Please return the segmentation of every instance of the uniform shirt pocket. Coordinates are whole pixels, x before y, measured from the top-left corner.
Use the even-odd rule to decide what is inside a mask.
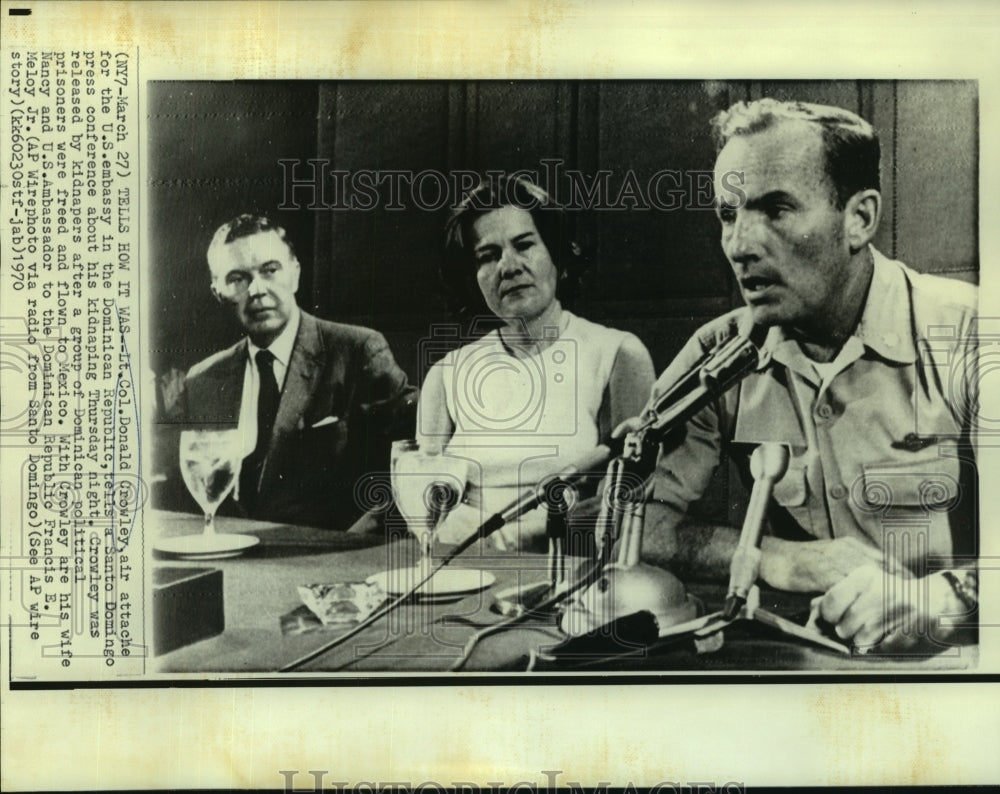
[[[958,464],[956,460],[934,455],[903,463],[866,464],[851,496],[855,504],[873,519],[874,540],[886,552],[914,570],[922,569],[929,557],[946,557],[954,553],[949,513],[958,503],[961,493],[958,477]]]
[[[903,463],[893,462],[864,465],[862,479],[856,484],[855,501],[865,510],[888,513],[899,509],[907,511],[916,510],[923,512],[946,512],[954,506],[959,496],[958,468],[956,460],[936,456]]]

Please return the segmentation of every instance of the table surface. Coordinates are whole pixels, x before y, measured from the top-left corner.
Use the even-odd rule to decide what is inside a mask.
[[[302,606],[297,588],[302,585],[363,581],[374,573],[412,564],[416,545],[406,540],[386,544],[376,537],[230,518],[217,518],[217,531],[245,533],[260,537],[260,544],[238,558],[207,561],[184,561],[156,554],[154,566],[216,568],[223,572],[225,632],[154,658],[153,667],[158,673],[272,673],[326,644],[347,629],[343,627],[321,627],[301,634],[283,634],[280,619]],[[418,603],[404,606],[337,648],[300,667],[299,672],[355,675],[443,673],[449,670],[478,628],[504,620],[490,609],[495,591],[546,579],[546,557],[534,554],[508,555],[473,549],[454,561],[454,566],[492,571],[497,579],[491,588],[445,604]],[[976,648],[949,649],[933,657],[881,657],[841,654],[780,633],[756,622],[739,621],[724,629],[721,648],[698,653],[690,638],[609,657],[605,649],[575,655],[572,662],[534,663],[535,671],[567,672],[712,673],[798,671],[879,674],[974,669]],[[553,625],[531,623],[486,637],[477,644],[462,670],[469,672],[526,672],[536,651],[546,660],[565,638]],[[146,539],[200,532],[200,518],[185,514],[148,510],[145,515]],[[760,606],[801,623],[808,608],[808,597],[765,590]],[[712,611],[721,607],[726,585],[715,583],[690,583],[687,588]]]

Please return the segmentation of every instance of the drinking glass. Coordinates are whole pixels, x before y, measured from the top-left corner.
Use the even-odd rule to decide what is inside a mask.
[[[183,479],[187,488],[204,513],[204,535],[215,534],[214,516],[219,506],[235,485],[241,458],[241,436],[238,429],[220,430],[185,430],[180,433],[180,464]]]
[[[396,441],[391,447],[390,466],[393,495],[397,508],[407,524],[408,530],[418,538],[420,553],[417,572],[421,580],[430,574],[434,530],[460,500],[465,488],[469,462],[463,459],[442,454],[437,446],[421,450],[416,440]]]
[[[254,535],[217,533],[213,519],[221,503],[233,489],[239,475],[242,456],[242,435],[238,428],[185,430],[180,433],[179,460],[182,477],[187,488],[201,509],[204,517],[201,534],[161,538],[155,544],[155,548],[159,551],[191,558],[207,559],[234,556],[260,542]]]
[[[367,581],[378,584],[391,596],[409,594],[418,583],[424,582],[415,593],[416,598],[429,606],[454,600],[490,587],[497,579],[492,573],[476,569],[445,567],[434,571],[431,553],[435,529],[441,524],[452,509],[458,507],[470,473],[470,463],[468,459],[442,453],[439,445],[431,443],[422,449],[416,440],[393,442],[390,455],[390,473],[394,501],[410,532],[418,539],[420,552],[416,566],[405,568],[394,567],[370,577]],[[423,617],[421,631],[432,632],[431,611],[414,611]]]

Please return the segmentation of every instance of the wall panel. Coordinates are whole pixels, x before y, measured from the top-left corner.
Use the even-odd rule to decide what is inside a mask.
[[[147,181],[152,269],[150,284],[151,343],[148,353],[151,369],[160,372],[174,366],[183,370],[204,357],[238,340],[241,331],[210,296],[206,249],[216,228],[241,211],[273,211],[282,201],[283,181],[278,159],[313,157],[316,151],[316,83],[283,81],[279,82],[153,82],[149,84]],[[277,213],[294,241],[306,266],[299,294],[304,299],[310,294],[313,218],[310,212]]]
[[[975,280],[978,269],[978,233],[977,89],[974,83],[948,83],[948,91],[942,91],[942,83],[933,81],[898,82],[897,89],[899,96],[896,155],[897,190],[899,198],[896,214],[897,256],[922,270]]]

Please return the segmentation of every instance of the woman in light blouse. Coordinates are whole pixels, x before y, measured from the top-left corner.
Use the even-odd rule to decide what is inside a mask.
[[[613,428],[643,408],[655,377],[649,353],[636,336],[587,321],[568,310],[564,304],[572,299],[583,267],[579,248],[568,236],[566,213],[542,189],[522,177],[502,177],[481,184],[464,198],[446,226],[446,254],[441,274],[461,315],[491,320],[500,327],[449,352],[430,369],[424,382],[418,410],[418,436],[422,447],[435,447],[470,460],[469,482],[463,503],[448,516],[436,535],[446,542],[459,542],[485,519],[544,477],[580,459],[609,437]],[[498,547],[537,548],[544,535],[545,512],[539,508],[494,535]],[[596,513],[600,500],[592,497],[573,514],[577,520]]]

